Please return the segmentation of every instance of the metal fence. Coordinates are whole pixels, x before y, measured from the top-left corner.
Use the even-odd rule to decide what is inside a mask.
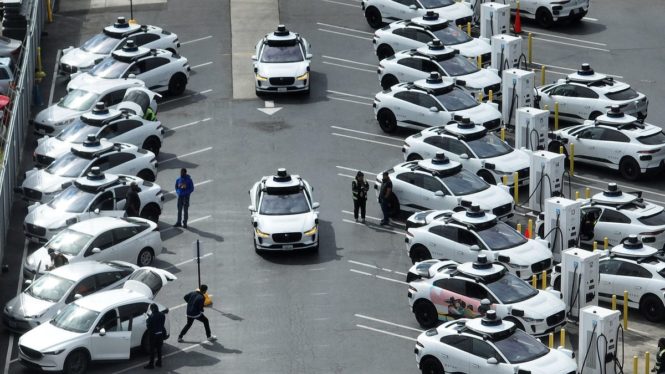
[[[33,90],[35,75],[37,52],[45,19],[46,11],[45,0],[25,0],[23,4],[23,11],[27,20],[27,32],[19,58],[14,87],[9,90],[10,104],[7,113],[1,121],[0,142],[1,161],[0,166],[0,260],[4,259],[5,249],[13,245],[22,247],[23,243],[7,243],[7,236],[10,224],[12,205],[14,201],[14,194],[13,190],[17,183],[20,168],[22,151],[28,129],[28,125],[33,97]]]

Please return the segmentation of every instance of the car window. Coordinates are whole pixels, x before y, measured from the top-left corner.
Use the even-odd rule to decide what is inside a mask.
[[[114,240],[115,243],[119,243],[131,238],[140,232],[139,228],[136,226],[131,226],[129,227],[123,227],[117,228],[113,230]]]
[[[110,126],[109,126],[111,131],[107,134],[108,138],[113,138],[126,133],[139,127],[142,125],[142,121],[132,120],[121,121],[117,122]]]
[[[482,245],[477,238],[473,233],[467,230],[463,229],[459,229],[459,243],[464,244],[470,246],[474,245],[478,245],[481,249],[483,247]]]
[[[577,97],[586,98],[596,99],[600,96],[599,95],[591,89],[586,87],[579,86],[575,86],[575,94]]]
[[[443,191],[443,187],[440,181],[434,177],[423,175],[422,178],[423,183],[422,188],[432,192]]]
[[[101,157],[100,157],[91,164],[88,168],[86,172],[91,170],[92,167],[99,167],[102,172],[108,170],[110,167],[109,157],[107,156],[103,156]]]
[[[159,39],[159,35],[158,34],[146,33],[140,33],[138,34],[133,34],[130,39],[129,37],[127,40],[133,40],[135,44],[135,45],[140,46],[150,43]],[[124,42],[120,44],[123,45],[127,42],[126,41],[122,41]]]
[[[447,150],[449,149],[449,144],[448,146],[449,141],[448,138],[443,137],[434,135],[436,136],[431,136],[422,140],[427,144],[429,144],[439,148]]]
[[[445,72],[442,71],[438,65],[433,62],[429,60],[423,60],[422,63],[422,70],[429,73],[433,72],[437,72],[441,73],[445,75]]]
[[[415,186],[422,187],[423,184],[422,179],[422,174],[418,174],[413,172],[405,172],[407,173],[398,174],[397,179],[403,181],[407,183]]]
[[[466,285],[466,296],[479,300],[483,299],[488,298],[488,293],[486,289],[480,285],[478,284],[465,281]]]
[[[153,271],[149,270],[144,270],[140,271],[135,271],[127,280],[134,280],[143,283],[149,287],[154,295],[160,290],[163,285],[162,282],[162,278]]]
[[[434,98],[427,94],[421,93],[417,93],[418,103],[419,106],[429,109],[429,108],[434,107],[438,109],[438,110],[442,110],[441,106]]]
[[[622,261],[617,275],[630,277],[649,278],[653,278],[650,272],[641,266],[633,263]]]
[[[630,100],[635,99],[639,96],[638,92],[631,88],[627,88],[625,89],[617,92],[607,93],[606,95],[610,100],[619,101]]]
[[[660,145],[665,144],[665,133],[662,131],[649,135],[638,137],[637,139],[640,143],[648,145]]]
[[[113,106],[119,103],[123,100],[126,91],[126,87],[125,89],[122,89],[111,92],[105,95],[101,100],[105,103],[107,107]]]
[[[622,142],[627,143],[631,140],[627,136],[620,132],[616,130],[608,129],[604,129],[604,131],[601,137],[601,140],[616,142]]]
[[[126,185],[127,186],[121,186],[117,187],[114,189],[116,198],[116,202],[125,201],[126,197],[128,190],[129,192],[130,186]]]
[[[420,30],[415,30],[416,35],[416,39],[418,42],[427,43],[433,40],[432,36],[428,33],[424,31]]]
[[[96,285],[99,290],[103,289],[123,279],[126,275],[126,271],[110,271],[101,273],[95,275]]]
[[[118,331],[118,314],[114,308],[103,315],[95,328],[95,332],[99,332],[103,327],[107,332],[112,331]]]
[[[416,0],[393,0],[393,2],[403,5],[408,6],[412,5],[416,5]]]
[[[145,65],[144,67],[145,71],[149,71],[155,69],[164,65],[168,64],[169,60],[167,58],[161,57],[152,57],[154,58],[149,58],[145,60]]]
[[[419,105],[419,102],[417,94],[413,92],[409,91],[402,91],[397,93],[393,96],[397,99],[402,100],[412,104]]]
[[[115,205],[113,199],[113,191],[106,191],[99,195],[93,202],[90,206],[90,211],[94,211],[95,209],[104,210],[113,210]]]
[[[463,144],[460,140],[455,139],[451,139],[449,140],[448,149],[446,149],[452,153],[459,155],[466,153],[469,157],[473,157],[473,153],[469,150],[467,146]]]
[[[400,36],[414,40],[417,40],[417,35],[415,30],[410,28],[399,28],[401,29],[397,29],[392,32],[396,35]]]
[[[69,303],[75,300],[75,294],[79,294],[82,296],[86,296],[91,294],[96,291],[96,286],[95,275],[86,278],[80,281],[74,288],[71,292],[67,299],[66,303]]]
[[[458,228],[452,226],[440,225],[430,227],[429,232],[439,236],[443,237],[452,241],[457,242],[458,240]]]
[[[423,60],[418,58],[403,58],[398,61],[398,64],[406,67],[418,70],[422,70],[422,64]]]
[[[133,321],[135,318],[143,316],[148,310],[149,304],[144,302],[140,302],[138,303],[134,303],[121,306],[118,308],[120,320],[124,331],[131,331],[133,327]]]
[[[568,96],[570,97],[575,96],[575,87],[572,85],[568,84],[564,84],[554,88],[550,91],[550,95]]]
[[[496,358],[499,362],[503,362],[502,358],[495,349],[486,342],[482,340],[478,339],[473,339],[472,348],[472,354],[478,357],[485,359],[492,357]]]
[[[584,139],[597,140],[602,140],[602,138],[604,130],[603,128],[596,127],[592,127],[584,130],[580,132],[579,137]]]
[[[473,353],[473,348],[472,350],[473,345],[472,338],[462,335],[448,335],[441,338],[441,342],[450,346],[468,353]]]
[[[108,156],[108,167],[110,168],[115,167],[132,160],[135,159],[135,155],[130,153],[126,153],[122,152],[124,153],[116,153]]]
[[[113,240],[112,231],[106,231],[98,236],[89,246],[89,250],[86,252],[86,256],[92,255],[92,249],[97,248],[101,250],[105,250],[113,245]]]
[[[466,295],[466,282],[462,280],[458,279],[452,279],[449,278],[445,279],[441,279],[434,282],[434,286],[444,289],[462,296]]]
[[[606,274],[617,275],[619,271],[619,268],[622,262],[617,260],[604,260],[606,261],[601,261],[599,265],[599,272],[602,274]]]
[[[631,222],[630,218],[619,212],[611,209],[605,209],[602,214],[600,218],[601,223],[602,222],[621,223],[629,223]]]
[[[0,80],[5,80],[10,79],[10,76],[6,68],[0,68]]]

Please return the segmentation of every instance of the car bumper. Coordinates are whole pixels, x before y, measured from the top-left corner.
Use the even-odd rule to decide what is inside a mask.
[[[561,6],[556,6],[552,7],[552,15],[554,21],[568,19],[576,16],[582,13],[588,12],[589,6],[588,2],[585,4],[578,4]]]
[[[32,329],[38,326],[39,322],[31,320],[21,319],[23,318],[17,318],[7,314],[8,313],[3,313],[3,324],[5,328],[11,331],[19,333],[23,333]]]
[[[255,80],[255,89],[259,92],[274,93],[297,92],[307,91],[309,88],[309,79],[301,80],[295,80],[293,77],[293,82],[287,79],[285,84],[271,83],[271,80],[277,78],[269,78],[268,80],[264,81]]]
[[[302,236],[300,240],[284,242],[282,241],[275,241],[272,236],[269,238],[263,238],[255,235],[255,244],[258,249],[269,251],[289,251],[312,248],[316,247],[318,244],[318,233],[311,236]]]
[[[545,322],[541,322],[529,324],[524,328],[528,331],[527,332],[535,337],[542,337],[561,330],[561,329],[566,323],[565,317],[563,320],[551,326],[550,326]]]
[[[55,357],[44,356],[38,359],[31,358],[24,354],[19,347],[19,362],[24,366],[28,368],[33,369],[44,371],[63,371],[63,362],[61,362]]]
[[[48,125],[36,122],[32,122],[34,126],[34,134],[38,136],[53,135],[55,135],[55,131],[56,131],[55,127]]]
[[[644,154],[646,155],[640,155],[638,162],[640,166],[642,173],[648,173],[655,174],[665,170],[665,158],[662,156],[654,159],[653,156]]]

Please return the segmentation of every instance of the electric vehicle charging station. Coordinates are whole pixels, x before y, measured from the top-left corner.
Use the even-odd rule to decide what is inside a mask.
[[[586,374],[617,374],[617,363],[621,360],[617,357],[619,352],[619,345],[623,345],[623,341],[619,341],[621,336],[620,331],[621,327],[620,322],[621,317],[620,312],[596,306],[587,306],[581,310],[579,328],[579,342],[578,367],[580,371]],[[620,366],[618,371],[622,372]]]
[[[566,307],[566,317],[569,321],[578,322],[580,319],[580,310],[588,306],[597,306],[598,302],[598,289],[600,276],[599,269],[599,263],[600,253],[596,251],[594,252],[576,248],[570,248],[562,251],[561,272],[561,290]]]
[[[543,211],[545,201],[551,197],[561,194],[563,187],[563,176],[565,169],[565,156],[563,155],[547,151],[539,150],[539,151],[530,152],[529,199],[529,208],[539,212]]]
[[[522,47],[522,38],[506,34],[496,34],[490,37],[491,51],[491,68],[498,70],[501,74],[503,70],[517,67],[519,62],[520,56],[523,56]]]
[[[562,253],[563,251],[576,245],[579,233],[580,221],[580,214],[581,202],[559,197],[551,198],[545,200],[544,209],[544,239],[548,240],[550,249],[551,249],[554,261],[558,262],[562,261]]]
[[[482,3],[480,7],[480,38],[490,39],[494,35],[505,34],[509,33],[511,9],[509,4],[504,4],[492,2],[487,3]]]
[[[531,151],[544,150],[548,149],[549,139],[548,135],[549,125],[549,111],[536,108],[525,107],[517,109],[516,115],[515,132],[515,148],[520,149],[525,148]]]
[[[529,107],[533,107],[534,101],[534,85],[535,73],[528,71],[514,68],[503,70],[502,77],[502,117],[504,125],[515,124],[515,119],[518,108]]]

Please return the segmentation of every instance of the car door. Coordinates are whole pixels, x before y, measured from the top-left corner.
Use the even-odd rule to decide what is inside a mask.
[[[422,43],[418,41],[418,35],[415,29],[408,27],[403,28],[398,28],[393,31],[393,35],[398,37],[394,38],[395,42],[390,43],[394,51],[407,50],[417,48],[422,46]]]
[[[84,297],[89,295],[97,291],[98,289],[96,285],[96,275],[91,275],[79,281],[70,292],[65,300],[65,303],[68,304],[74,301],[78,298],[77,295],[80,295],[80,297]]]
[[[415,10],[409,8],[413,6],[417,7],[415,0],[388,0],[386,1],[382,1],[377,3],[383,3],[384,10],[381,11],[384,21],[386,18],[391,21],[409,19],[416,17]]]
[[[131,347],[139,347],[144,334],[146,330],[146,324],[147,312],[150,304],[146,302],[136,302],[134,303],[126,304],[118,307],[119,316],[122,329],[127,331],[131,331],[131,336],[130,341]]]
[[[456,199],[452,198],[447,189],[443,185],[439,179],[429,175],[422,175],[422,187],[423,191],[419,194],[419,198],[423,201],[422,205],[430,209],[451,209],[455,206],[450,206],[453,202],[456,206]]]
[[[485,374],[489,372],[493,374],[514,374],[515,372],[511,365],[507,364],[499,352],[491,345],[480,337],[476,338],[472,338],[472,351],[469,357],[469,365],[470,367],[469,374]],[[496,364],[489,364],[487,359],[494,358],[498,361]]]
[[[618,168],[622,156],[627,153],[626,144],[630,142],[630,139],[624,134],[617,130],[606,128],[604,128],[600,139],[595,146],[595,153],[604,160],[604,165],[613,168]]]
[[[423,77],[422,68],[422,59],[413,57],[405,57],[396,62],[400,67],[395,73],[397,77],[400,82],[411,82],[415,81],[419,79],[425,78],[428,76]]]
[[[496,302],[495,298],[488,292],[486,288],[479,283],[464,281],[466,284],[466,298],[462,300],[462,304],[460,306],[463,310],[463,316],[466,318],[475,318],[481,315],[480,308],[482,299],[488,299],[492,305],[497,303]]]
[[[435,306],[440,320],[447,321],[454,320],[464,317],[464,308],[461,307],[462,302],[466,299],[466,282],[460,279],[454,278],[444,278],[437,280],[432,284],[435,286],[430,289],[430,299]]]
[[[554,104],[558,102],[559,108],[559,117],[568,120],[576,120],[578,116],[574,113],[573,106],[569,106],[570,100],[575,97],[575,86],[571,84],[563,84],[556,86],[549,91],[549,99],[545,96],[539,107],[543,108],[545,104],[549,106],[549,110],[553,113],[554,109]]]
[[[610,301],[613,295],[617,295],[617,300],[623,300],[622,296],[624,291],[619,273],[619,268],[621,267],[622,261],[616,259],[606,258],[599,261],[599,269],[600,277],[598,294],[600,299],[606,301]]]
[[[119,270],[107,271],[99,273],[94,276],[95,277],[96,289],[99,291],[111,289],[115,288],[119,286],[121,281],[128,276],[127,271],[123,269],[124,270]]]
[[[106,260],[117,260],[114,253],[114,241],[112,231],[111,229],[100,234],[89,244],[84,253],[84,259],[87,260],[103,261]]]
[[[116,209],[120,210],[122,208],[124,212],[124,208],[126,203],[126,195],[130,188],[130,185],[120,185],[113,188],[113,191],[115,198]]]
[[[438,152],[443,152],[449,159],[451,156],[447,150],[449,139],[445,137],[438,135],[434,135],[426,138],[422,142],[426,145],[421,149],[417,152],[425,159],[430,158],[434,158]]]
[[[91,338],[90,351],[92,360],[112,360],[129,359],[130,353],[130,347],[131,331],[127,330],[122,330],[119,320],[118,311],[115,309],[111,309],[102,315],[92,332]]]
[[[593,241],[602,242],[605,235],[602,225],[596,226],[602,212],[602,209],[595,207],[585,207],[581,209],[580,242],[591,245]]]
[[[114,192],[112,189],[103,192],[97,196],[89,206],[88,211],[88,218],[95,218],[101,216],[120,217],[124,216],[124,209],[123,211],[124,204],[120,206],[116,204]]]
[[[460,262],[471,262],[477,260],[478,254],[487,249],[484,245],[471,230],[459,228],[459,232],[458,241],[460,245],[464,249],[462,252],[463,258],[464,260]],[[473,250],[470,248],[474,246],[478,246],[479,251]],[[492,253],[487,253],[489,261],[491,261]]]
[[[601,147],[603,133],[605,129],[601,127],[589,127],[582,130],[577,134],[574,142],[575,146],[575,158],[581,161],[596,165],[601,165],[606,164],[609,160],[606,159],[604,154],[599,152],[599,147]]]
[[[418,102],[418,97],[416,93],[412,91],[402,91],[395,94],[394,96],[397,102],[394,108],[396,119],[404,124],[419,127],[424,127],[422,123],[417,122],[423,118],[419,116],[421,109]]]
[[[131,162],[136,159],[135,155],[131,153],[121,152],[117,152],[107,156],[108,161],[106,170],[110,173],[115,174],[121,174],[136,175],[139,171],[137,162]]]
[[[431,227],[430,232],[444,239],[432,238],[432,241],[427,244],[430,244],[433,258],[447,259],[462,263],[467,261],[468,256],[466,254],[468,251],[465,245],[459,242],[460,230],[457,226],[444,225]]]
[[[645,292],[645,287],[642,287],[652,278],[652,274],[646,269],[639,264],[626,261],[619,261],[621,262],[616,279],[616,284],[613,288],[617,293],[617,298],[622,298],[624,291],[628,291],[629,306],[638,308],[641,297]]]
[[[106,138],[114,142],[123,142],[133,144],[142,147],[145,136],[140,136],[137,131],[132,131],[142,127],[140,126],[144,123],[135,119],[127,119],[118,121],[109,126],[112,129]]]
[[[602,213],[596,227],[602,226],[603,231],[608,238],[608,243],[610,247],[619,245],[621,241],[628,236],[627,230],[627,225],[630,225],[631,221],[629,217],[620,212],[613,209],[605,208]],[[599,238],[598,234],[596,237]]]
[[[578,85],[575,85],[575,89],[574,110],[577,116],[581,119],[590,119],[590,115],[597,109],[600,103],[598,99],[599,95],[594,91],[590,88]],[[605,111],[601,104],[603,111]]]
[[[434,351],[440,361],[444,367],[444,372],[449,373],[468,373],[470,368],[469,362],[467,358],[472,350],[472,339],[465,335],[458,334],[456,335],[448,335],[441,338],[441,343],[445,345],[445,349],[438,349]]]
[[[142,247],[142,243],[132,239],[142,230],[137,226],[126,226],[113,229],[112,231],[115,248],[114,249],[116,259],[132,263],[136,262],[137,257]]]
[[[168,85],[171,75],[168,70],[169,59],[161,56],[150,56],[141,60],[138,65],[141,70],[139,75],[137,77],[145,82],[146,86],[151,90],[159,91]]]
[[[397,182],[393,184],[393,191],[399,200],[400,206],[403,209],[415,211],[426,210],[426,208],[418,204],[419,199],[420,201],[419,195],[422,190],[422,174],[408,171],[397,175]]]
[[[420,108],[419,113],[422,118],[421,122],[425,125],[431,127],[444,125],[451,119],[448,111],[444,110],[443,106],[435,99],[431,95],[421,92],[417,92],[417,103]]]

